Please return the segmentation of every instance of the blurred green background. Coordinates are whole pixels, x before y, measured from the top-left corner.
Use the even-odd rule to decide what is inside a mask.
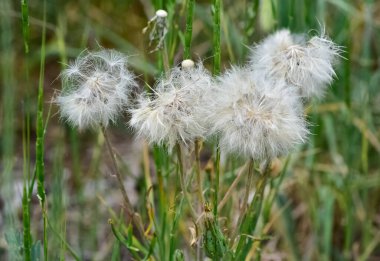
[[[41,72],[41,48],[45,47],[46,55],[42,85],[44,89],[44,117],[46,128],[44,148],[45,180],[50,224],[49,243],[49,260],[71,260],[66,241],[83,260],[128,260],[124,250],[119,251],[107,220],[120,210],[121,198],[107,166],[108,156],[103,150],[104,139],[96,132],[78,132],[60,121],[56,106],[52,102],[55,93],[61,89],[59,75],[62,68],[85,49],[114,48],[130,56],[130,66],[139,77],[142,90],[145,82],[152,84],[162,69],[159,54],[150,52],[148,37],[141,32],[157,9],[162,8],[169,11],[169,31],[166,41],[170,63],[176,66],[183,58],[183,47],[186,10],[186,1],[165,0],[54,1],[46,0],[46,21],[44,21],[44,1],[28,0],[29,26],[28,38],[23,32],[21,1],[0,0],[0,74],[1,86],[0,123],[0,260],[17,260],[21,257],[16,254],[22,247],[23,215],[22,200],[24,180],[33,173],[35,161],[37,94]],[[311,133],[309,141],[292,155],[273,207],[264,211],[264,220],[274,220],[268,229],[271,238],[261,245],[263,260],[380,260],[380,29],[380,0],[272,0],[250,1],[223,0],[222,5],[221,27],[222,33],[222,72],[233,64],[244,64],[251,45],[277,29],[288,28],[295,33],[317,34],[324,26],[330,38],[344,49],[343,58],[336,67],[337,76],[323,101],[312,101],[307,109]],[[126,125],[128,117],[127,113],[112,129],[112,139],[124,163],[124,173],[128,173],[127,190],[138,209],[143,207],[147,188],[142,166],[143,142],[133,140],[133,135]],[[213,61],[211,1],[196,1],[193,26],[192,59],[203,61],[210,70]],[[42,246],[42,217],[37,196],[34,192],[31,197],[31,229],[34,252]],[[190,248],[187,225],[181,224],[179,230],[178,248]],[[221,191],[233,180],[227,174],[223,179]],[[46,43],[42,44],[42,29],[46,26]],[[25,53],[25,39],[29,39],[29,52]]]

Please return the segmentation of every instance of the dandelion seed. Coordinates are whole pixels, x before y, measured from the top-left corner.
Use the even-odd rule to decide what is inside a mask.
[[[67,120],[72,125],[82,129],[92,127],[96,127],[100,125],[107,126],[110,120],[114,122],[117,116],[127,104],[129,99],[129,95],[132,86],[137,86],[134,80],[134,76],[127,68],[127,57],[117,51],[105,49],[97,52],[86,52],[69,65],[67,69],[62,72],[61,76],[63,80],[63,90],[56,100],[60,108],[61,116]]]
[[[210,75],[199,62],[195,67],[189,66],[191,61],[184,61],[182,68],[176,68],[172,70],[167,78],[162,78],[157,84],[152,95],[145,93],[140,97],[137,108],[131,110],[132,117],[130,123],[133,128],[137,130],[138,135],[146,138],[150,143],[163,144],[167,144],[170,150],[177,142],[181,142],[185,144],[192,143],[195,138],[203,137],[205,132],[205,128],[198,116],[198,111],[201,104],[201,99],[203,91],[211,87],[212,83],[212,79]]]
[[[253,78],[249,69],[241,68],[235,68],[222,76],[218,80],[219,86],[213,88],[213,95],[209,102],[209,112],[208,120],[212,122],[212,133],[218,134],[220,139],[220,145],[226,152],[231,154],[236,153],[254,159],[262,159],[273,158],[287,153],[297,145],[304,142],[308,133],[305,120],[302,114],[302,104],[297,94],[292,89],[286,88],[285,83],[279,81],[275,86],[270,83],[260,82],[260,84],[266,86],[258,86]]]
[[[298,90],[300,96],[308,98],[315,97],[319,98],[322,97],[326,89],[332,81],[335,74],[333,66],[337,57],[340,56],[340,49],[331,41],[324,36],[320,37],[313,37],[307,42],[296,40],[297,36],[293,35],[287,30],[282,30],[268,37],[260,44],[254,48],[250,58],[250,66],[252,69],[252,73],[257,80],[262,82],[266,81],[275,84],[276,82],[285,80],[287,84]]]

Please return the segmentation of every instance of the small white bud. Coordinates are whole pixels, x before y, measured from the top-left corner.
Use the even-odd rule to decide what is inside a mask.
[[[157,10],[154,17],[149,20],[147,26],[141,31],[145,34],[149,32],[149,46],[156,45],[154,49],[150,52],[154,52],[158,50],[163,48],[165,37],[168,31],[167,18],[168,13],[164,10]]]
[[[163,18],[167,17],[168,13],[164,10],[160,9],[156,11],[156,16],[159,17]]]
[[[193,63],[195,62],[189,59],[185,59],[187,60],[183,60],[181,64],[182,68],[187,69],[194,68],[195,63]]]

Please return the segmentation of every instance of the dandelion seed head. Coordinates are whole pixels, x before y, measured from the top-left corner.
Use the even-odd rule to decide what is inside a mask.
[[[289,30],[284,29],[279,31],[278,31],[264,39],[262,42],[254,47],[250,55],[250,61],[252,64],[259,63],[266,61],[268,56],[275,56],[279,53],[283,52],[285,50],[289,47],[295,44],[292,36]]]
[[[227,152],[231,154],[236,153],[249,158],[258,159],[262,159],[271,158],[285,154],[292,150],[296,145],[304,142],[308,133],[305,121],[301,111],[302,105],[298,96],[293,90],[282,86],[286,83],[278,83],[274,86],[258,86],[254,79],[250,75],[249,70],[239,68],[235,68],[222,76],[218,80],[219,86],[213,89],[214,94],[210,112],[208,119],[213,123],[212,132],[219,135],[220,146]]]
[[[144,94],[140,97],[137,108],[131,110],[132,117],[129,124],[136,130],[138,135],[147,139],[150,143],[161,144],[167,144],[169,149],[173,148],[177,142],[181,142],[185,144],[192,143],[195,138],[204,136],[205,129],[201,121],[198,116],[198,112],[201,102],[202,92],[212,85],[212,78],[200,63],[191,68],[176,68],[171,71],[168,77],[160,79],[153,90],[153,94]]]
[[[291,35],[288,30],[282,30],[268,37],[261,43],[254,48],[251,54],[249,66],[252,68],[252,73],[258,82],[270,82],[275,85],[277,81],[284,81],[290,86],[297,89],[300,96],[308,98],[315,97],[319,98],[323,96],[326,89],[332,81],[335,74],[333,66],[338,56],[340,56],[340,48],[337,46],[325,36],[319,37],[313,37],[307,41],[298,40],[296,35]]]
[[[62,118],[66,119],[68,123],[81,129],[102,125],[106,127],[110,121],[115,121],[118,115],[128,103],[131,87],[136,86],[133,74],[127,69],[127,57],[117,51],[104,49],[97,52],[87,52],[81,55],[64,70],[61,75],[63,82],[63,90],[56,99],[59,106]]]

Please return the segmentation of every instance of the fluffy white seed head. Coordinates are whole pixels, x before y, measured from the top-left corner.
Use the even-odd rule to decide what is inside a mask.
[[[144,93],[140,98],[137,108],[131,110],[132,118],[130,124],[137,132],[138,136],[146,138],[150,143],[163,144],[167,144],[170,150],[177,142],[181,142],[185,144],[192,143],[195,138],[204,136],[205,130],[198,112],[202,101],[201,99],[203,91],[211,87],[213,81],[210,75],[200,63],[194,67],[180,68],[176,68],[172,70],[167,78],[162,78],[157,84],[151,95]]]
[[[291,35],[288,30],[282,30],[268,37],[260,44],[254,48],[250,58],[250,67],[252,68],[254,76],[258,81],[270,81],[273,83],[284,80],[291,86],[297,89],[300,95],[307,98],[315,97],[319,98],[322,97],[326,89],[332,81],[335,74],[333,67],[336,59],[340,54],[340,49],[331,41],[324,36],[320,37],[314,37],[305,43],[296,40],[297,36]]]
[[[268,61],[268,57],[274,57],[286,50],[291,46],[295,44],[293,37],[289,30],[284,29],[274,33],[266,38],[259,44],[255,46],[251,51],[250,59],[250,63],[253,65],[264,62],[270,62],[270,58]]]
[[[208,119],[213,123],[212,132],[218,134],[220,139],[220,145],[227,153],[236,153],[249,158],[258,159],[266,159],[286,154],[297,145],[304,142],[308,133],[302,111],[302,104],[297,94],[292,89],[284,87],[284,83],[279,82],[273,86],[258,86],[248,69],[235,68],[218,79],[219,86],[213,88],[212,98],[209,102],[210,109]],[[259,83],[262,84],[272,84],[270,83]]]
[[[118,115],[128,103],[129,95],[132,86],[136,86],[133,75],[127,68],[127,57],[117,51],[104,49],[97,52],[87,52],[82,54],[63,71],[61,75],[63,82],[63,90],[56,99],[60,109],[61,117],[65,119],[68,123],[81,129],[92,127],[97,127],[100,125],[106,127],[110,121],[115,121]]]

